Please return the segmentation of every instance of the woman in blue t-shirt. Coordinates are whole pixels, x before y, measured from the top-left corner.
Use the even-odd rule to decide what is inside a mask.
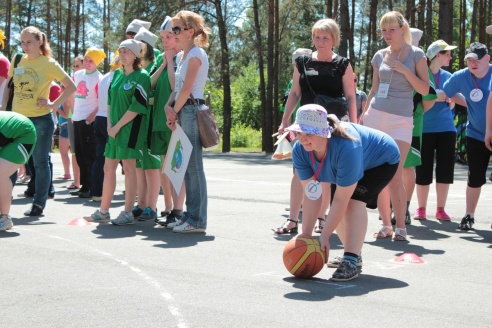
[[[331,195],[331,204],[320,240],[321,248],[325,253],[326,260],[329,252],[329,237],[335,229],[344,246],[344,255],[331,279],[337,281],[347,281],[358,277],[357,262],[363,243],[367,228],[367,207],[376,209],[378,193],[390,182],[397,170],[400,159],[400,154],[396,142],[385,133],[363,126],[346,122],[341,123],[332,115],[328,116],[324,108],[318,105],[308,104],[299,108],[295,123],[286,129],[297,133],[298,142],[294,145],[293,154],[294,167],[301,181],[304,192],[302,236],[311,236],[323,198]]]
[[[434,161],[435,157],[437,207],[435,216],[437,220],[445,221],[449,221],[450,217],[444,210],[447,198],[449,187],[453,182],[454,176],[454,163],[456,136],[456,130],[452,110],[454,104],[448,96],[441,90],[445,82],[451,77],[450,73],[442,69],[443,66],[449,66],[451,59],[451,52],[457,46],[451,46],[442,40],[437,40],[428,47],[426,55],[428,59],[428,65],[434,79],[438,98],[435,103],[429,110],[424,113],[421,154],[421,165],[416,166],[416,176],[418,207],[413,218],[417,220],[422,220],[426,219],[426,208],[430,185],[433,181]]]

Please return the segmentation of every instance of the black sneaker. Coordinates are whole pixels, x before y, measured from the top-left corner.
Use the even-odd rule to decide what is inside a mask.
[[[141,209],[137,206],[139,205],[135,205],[132,210],[132,215],[133,213],[134,218],[138,217],[142,214],[144,210]]]
[[[175,212],[177,211],[172,210],[170,214],[165,217],[161,218],[158,219],[156,223],[162,226],[167,226],[168,224],[180,221],[183,215],[182,214],[180,215]]]
[[[331,280],[334,281],[341,281],[339,282],[349,281],[354,279],[358,277],[358,275],[357,266],[352,265],[350,262],[346,261],[342,261],[337,269],[332,276]]]
[[[28,210],[24,212],[24,215],[29,216],[41,216],[43,213],[43,209],[38,205],[33,204]]]
[[[409,225],[411,224],[411,220],[410,213],[407,208],[407,210],[405,216],[405,225]],[[394,214],[392,214],[391,220],[391,224],[394,225],[396,225],[396,217],[395,219]]]
[[[459,225],[459,229],[462,230],[466,231],[472,229],[474,222],[474,218],[472,218],[468,213],[466,216],[462,218],[461,222]]]
[[[92,196],[91,196],[89,191],[85,192],[79,192],[78,197],[81,198],[92,198]]]

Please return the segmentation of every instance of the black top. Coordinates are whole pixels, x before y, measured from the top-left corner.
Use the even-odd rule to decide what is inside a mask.
[[[305,65],[306,71],[311,87],[316,94],[320,94],[327,95],[331,97],[340,97],[344,96],[342,79],[350,62],[347,58],[337,55],[331,62],[321,61],[314,61],[311,56],[304,56],[297,57],[296,62],[296,66],[300,74],[300,86],[302,94],[301,101],[300,100],[301,105],[312,103],[314,96],[306,80],[306,78],[303,65]]]

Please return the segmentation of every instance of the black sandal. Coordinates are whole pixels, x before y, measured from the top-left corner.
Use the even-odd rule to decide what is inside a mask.
[[[281,235],[279,234],[293,233],[297,233],[298,231],[298,222],[297,220],[287,219],[286,223],[284,223],[284,225],[290,221],[295,223],[295,226],[290,229],[287,229],[283,226],[279,227],[276,229],[272,229],[275,233]]]
[[[325,219],[323,218],[318,218],[317,221],[318,219],[318,224],[319,225],[315,226],[314,232],[319,233],[321,233],[323,228],[323,226],[321,226],[321,222],[325,222]]]

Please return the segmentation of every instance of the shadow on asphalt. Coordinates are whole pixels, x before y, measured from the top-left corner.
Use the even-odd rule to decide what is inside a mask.
[[[220,158],[221,160],[228,161],[236,162],[246,164],[250,164],[252,163],[262,165],[284,165],[290,167],[293,165],[291,159],[285,160],[272,160],[272,154],[260,153],[223,153],[203,152],[203,158]]]
[[[291,283],[293,287],[299,289],[300,291],[285,294],[285,298],[303,301],[315,302],[331,300],[335,297],[351,297],[364,295],[376,291],[382,290],[409,287],[408,283],[394,279],[385,277],[361,274],[356,280],[345,282],[333,282],[329,280],[316,278],[308,279],[300,279],[293,277],[284,278],[284,281]]]
[[[17,232],[13,231],[0,231],[0,239],[15,237],[17,237],[21,235]],[[14,227],[15,229],[15,226]]]
[[[176,233],[169,229],[161,228],[154,228],[154,223],[149,221],[147,222],[135,221],[134,225],[120,226],[115,226],[109,223],[105,224],[100,224],[91,232],[97,235],[99,239],[106,239],[129,238],[141,236],[143,241],[158,242],[154,247],[167,248],[179,248],[195,246],[200,242],[207,242],[215,240],[215,236],[207,235],[202,233],[190,234],[185,235]]]
[[[401,255],[405,253],[413,253],[421,257],[424,255],[429,254],[440,255],[445,253],[445,250],[439,249],[428,249],[426,248],[411,242],[393,241],[390,237],[385,239],[375,239],[369,242],[364,242],[364,244],[368,244],[372,246],[381,247],[388,250],[395,252],[395,256]],[[364,249],[361,251],[364,252]],[[408,235],[411,236],[411,234]]]

